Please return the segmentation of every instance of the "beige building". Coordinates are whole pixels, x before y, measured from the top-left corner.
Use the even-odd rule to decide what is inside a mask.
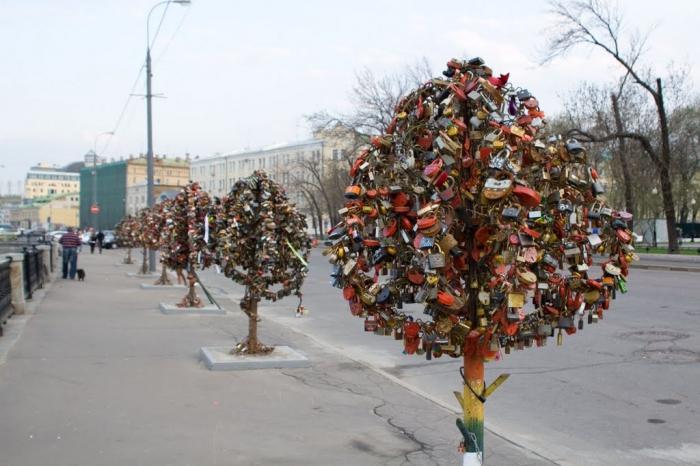
[[[190,162],[188,158],[178,158],[171,159],[160,157],[154,160],[154,201],[158,202],[161,196],[176,193],[190,181]],[[127,160],[126,189],[126,199],[125,209],[127,214],[135,215],[143,208],[147,206],[147,170],[145,158],[136,158]]]
[[[265,170],[276,181],[284,186],[291,199],[303,208],[306,203],[299,186],[312,177],[311,170],[316,170],[321,177],[332,163],[344,160],[353,151],[353,143],[346,134],[338,131],[315,132],[313,139],[289,143],[283,143],[252,150],[246,150],[203,158],[196,158],[191,161],[190,178],[199,182],[209,194],[220,197],[227,194],[234,183],[240,178],[248,176],[258,169]]]
[[[40,163],[28,171],[25,181],[23,199],[30,200],[37,198],[42,198],[65,194],[76,193],[80,192],[80,174],[78,173],[65,171],[57,166],[44,163]]]
[[[79,193],[74,193],[58,195],[43,203],[34,203],[39,207],[38,214],[39,224],[48,230],[70,227],[79,227],[79,212],[80,202]]]
[[[32,205],[25,205],[14,208],[9,211],[10,223],[17,228],[24,229],[37,228],[39,225],[39,207]]]
[[[169,187],[179,187],[184,186],[190,181],[190,159],[178,157],[174,158],[156,157],[154,160],[154,184]],[[127,172],[126,187],[133,186],[146,183],[147,177],[147,166],[145,157],[131,158],[127,162]]]
[[[34,199],[32,203],[14,207],[9,210],[9,219],[11,223],[19,228],[30,229],[43,228],[47,230],[63,229],[69,226],[75,227],[79,226],[79,194],[77,193],[61,194],[51,197],[38,198]]]

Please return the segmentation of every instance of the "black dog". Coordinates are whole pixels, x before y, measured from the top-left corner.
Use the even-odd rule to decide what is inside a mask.
[[[85,279],[86,274],[84,270],[85,269],[77,269],[77,274],[79,282],[80,281],[84,281]]]

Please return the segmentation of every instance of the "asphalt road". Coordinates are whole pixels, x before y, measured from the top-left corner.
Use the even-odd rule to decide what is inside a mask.
[[[552,340],[546,347],[514,352],[487,366],[487,379],[491,380],[504,371],[511,374],[510,379],[490,397],[486,407],[486,425],[488,429],[558,464],[567,465],[675,465],[700,464],[700,277],[697,273],[633,269],[629,281],[630,293],[618,297],[600,323],[589,325],[575,335],[565,337],[563,346],[557,347]],[[460,389],[459,370],[460,360],[445,357],[426,362],[422,357],[402,355],[400,342],[363,331],[362,320],[351,316],[340,291],[329,286],[330,266],[317,250],[313,250],[311,268],[305,287],[305,303],[311,312],[303,318],[294,318],[295,301],[292,297],[276,303],[265,303],[261,308],[261,317],[276,321],[401,382],[415,391],[458,410],[452,391]],[[243,291],[222,276],[209,271],[202,274],[204,282],[219,296],[239,297]]]

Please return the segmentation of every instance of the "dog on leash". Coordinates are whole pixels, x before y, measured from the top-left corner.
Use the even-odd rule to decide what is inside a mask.
[[[80,281],[84,281],[86,276],[84,269],[77,269],[77,274],[79,282]]]

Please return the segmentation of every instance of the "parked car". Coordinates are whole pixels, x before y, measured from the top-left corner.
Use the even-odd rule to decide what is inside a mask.
[[[114,231],[110,230],[104,230],[103,232],[104,234],[103,247],[107,249],[111,249],[117,245],[117,240]]]
[[[52,231],[47,234],[48,238],[54,241],[58,242],[61,238],[63,235],[67,233],[67,231],[62,230],[58,230],[56,231]]]
[[[8,224],[0,224],[0,238],[8,240],[15,239],[19,233],[12,225]]]

